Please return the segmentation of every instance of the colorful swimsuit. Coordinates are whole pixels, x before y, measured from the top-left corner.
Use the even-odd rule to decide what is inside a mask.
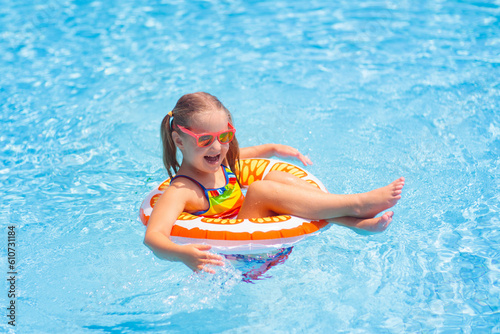
[[[222,165],[226,181],[226,185],[220,188],[211,189],[207,189],[200,183],[191,177],[183,175],[178,175],[171,179],[171,184],[177,177],[183,177],[188,179],[199,185],[204,192],[209,204],[209,208],[206,210],[202,210],[191,214],[205,217],[216,218],[232,218],[238,214],[244,199],[244,196],[238,183],[235,174],[226,166]]]

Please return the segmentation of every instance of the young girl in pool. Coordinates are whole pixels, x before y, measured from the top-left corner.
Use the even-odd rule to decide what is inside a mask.
[[[223,266],[222,256],[208,252],[210,246],[201,244],[177,245],[170,240],[171,229],[177,218],[184,211],[201,216],[226,218],[236,216],[241,219],[286,214],[313,220],[323,219],[352,228],[376,232],[383,232],[392,220],[393,212],[385,212],[381,217],[374,217],[379,213],[395,205],[400,198],[404,184],[404,177],[400,178],[386,186],[366,193],[343,195],[325,193],[312,185],[288,173],[277,171],[269,172],[263,180],[252,183],[244,197],[233,172],[237,170],[238,160],[257,157],[295,157],[305,165],[311,164],[310,160],[293,147],[276,144],[269,144],[250,147],[240,149],[236,139],[231,114],[217,98],[207,93],[200,92],[181,96],[175,107],[163,120],[161,126],[161,136],[163,144],[163,162],[170,176],[176,174],[171,183],[158,200],[150,217],[145,236],[145,243],[158,257],[172,261],[181,261],[194,271],[214,272],[208,265]],[[176,147],[182,152],[182,161],[179,166],[176,156]],[[217,189],[224,192],[215,196],[206,189]]]

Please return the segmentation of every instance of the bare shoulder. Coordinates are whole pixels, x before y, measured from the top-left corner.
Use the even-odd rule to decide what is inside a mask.
[[[189,207],[189,203],[195,198],[195,191],[183,185],[179,182],[175,182],[167,188],[157,201],[155,205],[147,226],[147,233],[158,231],[161,232],[167,236],[169,236],[172,227],[179,215]]]
[[[175,179],[159,198],[155,205],[148,224],[147,233],[158,231],[163,233],[164,235],[169,236],[172,227],[178,217],[183,211],[192,212],[201,211],[208,205],[208,201],[204,195],[204,191],[194,182],[187,178],[181,177]]]
[[[160,197],[156,205],[161,204],[171,203],[169,204],[176,203],[178,207],[181,203],[184,210],[184,206],[197,198],[197,193],[199,189],[194,183],[188,179],[184,178],[177,178],[166,188],[164,192]]]
[[[188,178],[182,177],[177,177],[171,184],[160,198],[160,200],[163,196],[165,201],[182,201],[184,206],[182,211],[194,212],[203,210],[208,204],[203,189],[196,183]]]

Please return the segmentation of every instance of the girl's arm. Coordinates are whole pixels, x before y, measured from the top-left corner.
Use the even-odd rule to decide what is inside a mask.
[[[178,188],[173,185],[166,189],[164,193],[158,200],[151,215],[146,232],[144,242],[154,253],[158,257],[169,261],[182,262],[187,266],[194,271],[198,271],[202,270],[212,273],[216,272],[208,268],[204,265],[223,265],[222,258],[218,255],[207,252],[212,246],[195,244],[189,245],[180,245],[176,244],[170,240],[171,229],[177,218],[184,209],[190,194],[191,189]]]
[[[283,158],[290,157],[294,157],[301,161],[305,166],[312,165],[312,161],[307,157],[302,154],[296,149],[290,146],[278,144],[265,144],[263,145],[253,146],[240,149],[240,159],[256,158],[259,157],[264,158],[268,158],[272,156],[283,157]]]

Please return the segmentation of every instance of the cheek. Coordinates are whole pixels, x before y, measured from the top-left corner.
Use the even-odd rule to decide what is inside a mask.
[[[205,150],[206,149],[198,147],[195,142],[184,141],[183,143],[183,147],[181,150],[183,153],[184,154],[192,156],[204,155],[203,154]]]
[[[202,156],[209,155],[210,151],[210,145],[207,149],[207,147],[198,147],[195,143],[193,147],[192,146],[193,153],[194,151],[196,155]]]

